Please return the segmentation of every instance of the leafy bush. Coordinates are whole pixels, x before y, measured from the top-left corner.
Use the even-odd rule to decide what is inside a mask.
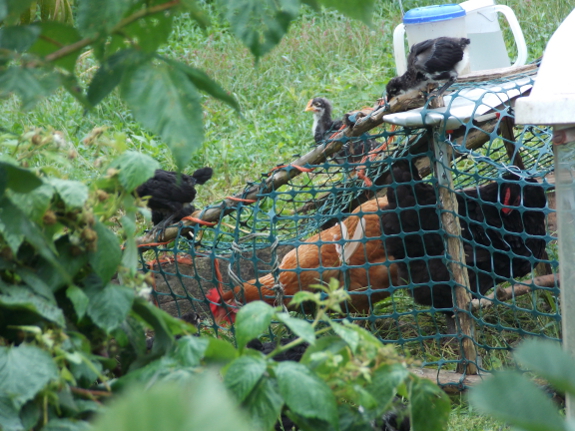
[[[294,302],[310,301],[316,304],[318,311],[312,323],[297,319],[262,302],[249,303],[238,312],[236,328],[237,349],[223,340],[188,336],[180,338],[168,354],[137,371],[117,380],[112,387],[123,387],[126,383],[153,386],[149,392],[133,391],[102,416],[96,428],[116,431],[136,429],[133,420],[117,420],[121,417],[136,417],[144,406],[162,405],[155,412],[154,423],[171,424],[177,429],[184,429],[182,423],[193,429],[212,430],[225,429],[224,424],[237,423],[239,428],[271,430],[281,414],[290,418],[301,430],[372,430],[393,405],[398,392],[410,400],[410,409],[404,413],[410,416],[413,430],[444,430],[450,410],[449,400],[438,386],[409,372],[405,360],[397,355],[392,346],[385,346],[371,334],[356,325],[335,323],[327,315],[328,310],[341,311],[338,304],[348,296],[333,280],[330,286],[316,286],[328,295],[323,301],[320,293],[300,292],[294,298]],[[271,321],[280,321],[297,336],[290,343],[281,345],[266,355],[245,347],[249,341],[267,331]],[[273,357],[303,342],[310,344],[300,363],[288,361],[276,362]],[[218,379],[210,371],[210,364],[223,364],[224,383],[236,402],[231,402]],[[248,415],[237,410],[236,401],[246,410]],[[335,335],[317,337],[328,331]]]
[[[554,405],[548,393],[544,392],[541,386],[532,381],[528,376],[517,371],[507,371],[499,372],[472,390],[469,397],[472,404],[482,411],[511,424],[518,430],[529,431],[570,431],[575,430],[575,421],[571,419],[565,419],[559,412],[558,407]],[[551,386],[561,393],[575,396],[575,360],[555,342],[542,340],[528,340],[518,347],[514,354],[517,362],[548,381]]]

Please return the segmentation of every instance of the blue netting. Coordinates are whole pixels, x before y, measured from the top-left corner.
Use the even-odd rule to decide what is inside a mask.
[[[167,244],[143,247],[140,255],[143,270],[153,272],[156,280],[154,296],[159,306],[178,316],[192,309],[203,317],[205,326],[226,333],[231,326],[214,324],[206,294],[213,287],[225,292],[235,288],[238,301],[252,298],[250,291],[270,303],[287,303],[291,292],[307,288],[332,276],[339,278],[354,298],[343,316],[367,328],[384,341],[399,345],[403,352],[421,360],[424,367],[461,371],[461,365],[472,361],[482,370],[494,370],[511,361],[509,352],[525,335],[560,339],[559,293],[555,275],[558,271],[555,231],[551,130],[533,125],[514,125],[513,100],[530,89],[534,75],[524,74],[496,80],[455,84],[443,109],[433,110],[427,105],[410,113],[413,124],[396,128],[383,124],[358,137],[338,137],[351,149],[356,141],[376,140],[376,149],[362,157],[337,163],[332,159],[316,164],[282,166],[277,168],[294,176],[278,188],[271,186],[267,175],[259,183],[247,184],[241,200],[230,200],[211,206],[198,215],[217,214],[214,225],[179,226],[181,234]],[[450,278],[442,283],[455,291],[453,268],[465,268],[470,277],[488,277],[492,287],[481,295],[471,292],[475,301],[465,306],[437,307],[415,303],[413,296],[439,283],[431,282],[419,284],[397,277],[398,262],[386,258],[387,237],[381,224],[386,212],[387,187],[398,188],[403,184],[391,180],[390,169],[402,160],[414,165],[423,179],[409,182],[410,188],[422,183],[433,185],[432,206],[439,225],[433,232],[420,228],[414,233],[422,236],[434,234],[446,244],[451,236],[472,251],[477,245],[491,252],[491,269],[505,260],[527,262],[530,268],[515,272],[521,275],[486,272],[474,260],[449,256],[446,246],[440,256],[419,255],[424,273],[436,264],[446,267]],[[495,202],[471,196],[470,207],[480,208],[481,215],[464,214],[441,207],[440,189],[461,194],[461,189],[474,189],[498,183]],[[513,229],[506,225],[503,207],[508,206],[521,221],[529,211],[537,211],[544,221],[543,234],[536,237],[544,242],[542,251],[530,254],[512,242],[526,243],[534,239],[529,228]],[[472,338],[478,357],[465,357],[461,330],[455,336],[447,331],[446,314],[454,310],[471,317]],[[347,225],[350,238],[362,217],[368,223],[357,251],[346,264],[336,255],[336,244],[348,247],[342,237],[341,224]],[[446,210],[456,216],[461,224],[479,227],[470,240],[463,235],[448,235],[443,224]],[[526,209],[525,193],[536,190],[548,197],[542,208]],[[504,190],[512,177],[519,188],[520,200],[505,204]],[[423,223],[425,206],[416,205],[408,210]],[[408,256],[403,261],[408,268],[416,262]],[[407,208],[393,209],[400,219]],[[489,241],[481,244],[481,228]],[[305,315],[306,309],[300,308],[292,311]],[[194,239],[183,233],[192,229]],[[436,178],[435,170],[445,177]]]

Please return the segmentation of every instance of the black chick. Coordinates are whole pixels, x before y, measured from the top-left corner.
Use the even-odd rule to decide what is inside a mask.
[[[546,199],[544,190],[535,179],[527,179],[528,185],[520,186],[518,176],[508,173],[503,176],[505,182],[495,183],[456,193],[465,256],[471,291],[483,295],[495,285],[508,279],[522,277],[532,272],[537,260],[542,258],[546,245],[545,211]],[[436,196],[436,186],[422,181],[414,167],[411,173],[409,164],[402,161],[393,165],[392,174],[397,186],[389,187],[387,193],[389,203],[388,210],[382,216],[383,231],[386,236],[387,254],[395,256],[399,271],[399,279],[416,286],[411,292],[417,303],[441,309],[453,308],[450,273],[444,261],[445,251],[442,232],[438,232],[440,226]],[[452,318],[447,319],[449,333],[455,333],[455,324]],[[449,316],[453,316],[451,309],[442,311]]]
[[[153,224],[159,228],[164,228],[173,223],[174,223],[191,214],[195,211],[195,207],[191,203],[194,199],[196,195],[195,184],[203,184],[212,177],[213,171],[211,167],[205,167],[195,171],[191,176],[174,172],[157,169],[153,177],[148,180],[136,189],[137,194],[141,197],[150,196],[147,205],[151,209]]]
[[[427,40],[413,45],[408,56],[407,69],[404,74],[389,81],[386,88],[387,100],[413,90],[420,91],[425,89],[427,85],[448,81],[437,91],[437,95],[441,95],[455,80],[459,74],[469,64],[469,55],[467,51],[470,40],[466,38],[459,38],[439,37],[439,38]]]
[[[402,408],[397,410],[391,411],[387,413],[382,416],[382,421],[381,426],[374,424],[377,430],[384,431],[410,431],[411,427],[411,423],[409,415],[405,408]]]
[[[342,120],[332,120],[332,104],[327,98],[317,97],[309,101],[305,109],[308,112],[313,112],[314,120],[312,128],[312,132],[317,145],[324,143],[327,138],[338,130],[343,126]]]
[[[354,122],[349,119],[355,113],[346,114],[343,120],[332,120],[332,104],[328,99],[320,97],[309,100],[305,110],[313,112],[314,120],[312,128],[312,132],[317,145],[323,144],[330,136],[339,130],[345,125],[352,126]],[[339,164],[343,164],[346,160],[351,163],[359,163],[365,154],[366,154],[377,145],[376,141],[370,139],[366,140],[359,139],[348,143],[344,144],[343,148],[333,156],[334,160]]]
[[[309,345],[308,343],[304,342],[294,347],[273,357],[273,360],[277,362],[290,361],[299,362]],[[246,347],[259,351],[265,355],[267,355],[277,348],[277,342],[267,342],[263,343],[258,339],[256,338],[247,343]],[[295,338],[280,339],[280,345],[283,346],[295,340]]]
[[[199,327],[201,323],[201,319],[199,315],[193,311],[189,311],[181,316],[180,319],[195,326],[198,331],[193,335],[199,338],[200,334],[199,331]],[[146,339],[146,347],[149,352],[153,347],[155,337],[153,336]],[[182,336],[179,335],[174,338],[178,339]]]

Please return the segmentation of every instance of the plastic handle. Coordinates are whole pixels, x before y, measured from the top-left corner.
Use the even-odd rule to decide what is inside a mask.
[[[516,17],[513,11],[510,7],[503,5],[495,5],[494,10],[503,14],[506,18],[508,22],[514,36],[517,47],[518,54],[516,62],[511,66],[521,66],[525,64],[527,59],[527,49],[526,44],[523,33]]]
[[[393,41],[395,62],[397,75],[401,75],[405,73],[407,69],[407,62],[406,58],[404,36],[405,38],[405,28],[403,24],[399,24],[395,29],[393,33]]]

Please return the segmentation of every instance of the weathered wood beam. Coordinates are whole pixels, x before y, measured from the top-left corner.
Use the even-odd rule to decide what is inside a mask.
[[[550,274],[539,276],[534,278],[532,284],[517,283],[511,286],[504,288],[498,285],[493,292],[480,299],[476,298],[471,301],[472,309],[474,310],[489,308],[495,304],[494,299],[497,298],[497,300],[503,302],[532,292],[533,285],[543,287],[553,287],[560,282],[559,274]]]
[[[461,229],[458,217],[458,205],[454,189],[451,173],[448,169],[451,165],[452,155],[452,147],[445,143],[434,140],[434,150],[436,155],[435,174],[439,184],[439,197],[443,211],[441,213],[442,226],[447,236],[447,250],[452,259],[450,263],[450,268],[453,275],[453,279],[457,284],[455,289],[456,305],[454,312],[456,321],[458,321],[461,333],[462,355],[462,360],[457,367],[457,372],[468,374],[477,374],[478,370],[474,362],[477,358],[477,353],[473,342],[474,336],[474,321],[469,314],[456,310],[467,310],[471,299],[469,278],[465,265],[465,255],[461,235]]]

